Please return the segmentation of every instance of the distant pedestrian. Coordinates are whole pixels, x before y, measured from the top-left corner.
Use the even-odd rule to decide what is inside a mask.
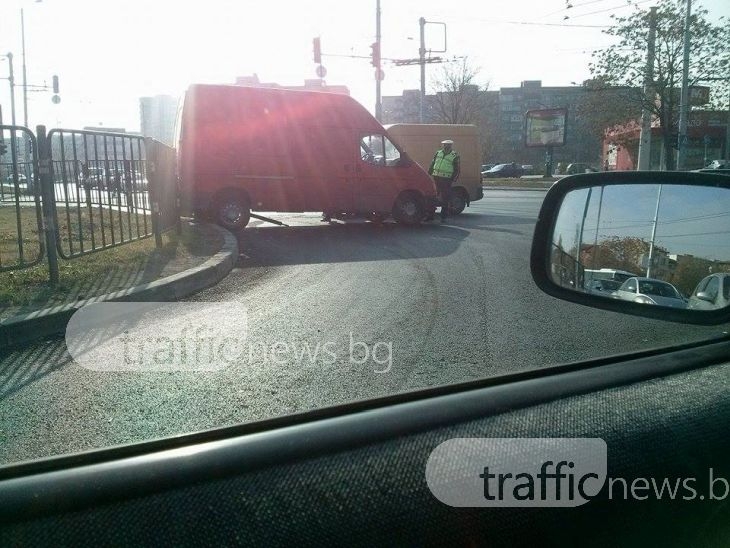
[[[450,200],[450,193],[451,185],[458,179],[460,172],[460,162],[459,155],[453,149],[453,141],[448,139],[441,142],[442,148],[436,152],[429,168],[428,173],[432,176],[437,187],[441,203],[441,210],[440,214],[442,223],[447,219]]]
[[[604,171],[608,171],[609,169],[609,164],[608,159],[605,159],[604,162]]]

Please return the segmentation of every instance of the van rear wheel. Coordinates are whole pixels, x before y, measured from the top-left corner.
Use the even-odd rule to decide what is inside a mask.
[[[403,224],[412,225],[420,223],[424,217],[424,211],[423,202],[420,196],[414,193],[410,192],[402,194],[397,198],[393,208],[392,214],[396,221]]]
[[[467,201],[465,193],[462,189],[455,189],[450,193],[449,202],[449,214],[453,215],[457,215],[463,212],[466,207]]]
[[[215,202],[213,214],[216,222],[225,228],[232,231],[238,231],[243,230],[250,220],[250,205],[248,200],[243,194],[232,192],[227,192],[218,196]]]

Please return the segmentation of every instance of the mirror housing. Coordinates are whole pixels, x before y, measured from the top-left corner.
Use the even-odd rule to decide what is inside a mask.
[[[704,301],[710,302],[714,302],[714,298],[708,294],[709,293],[702,291],[704,292],[699,292],[696,294],[696,298],[697,298]]]
[[[576,289],[579,284],[569,282],[562,286],[553,279],[551,258],[556,225],[564,200],[569,193],[583,189],[609,188],[618,185],[663,185],[681,185],[687,187],[726,189],[730,200],[730,178],[724,175],[689,172],[637,172],[609,172],[582,174],[566,177],[554,183],[545,196],[534,231],[530,262],[531,274],[537,286],[544,292],[559,299],[596,308],[632,315],[681,323],[701,325],[717,325],[730,322],[730,308],[703,311],[650,305],[627,301]],[[627,194],[626,199],[629,204],[632,196]]]

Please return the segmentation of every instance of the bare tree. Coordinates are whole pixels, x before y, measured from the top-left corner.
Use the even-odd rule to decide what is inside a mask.
[[[478,83],[479,68],[470,64],[467,57],[458,63],[444,65],[431,82],[431,87],[434,92],[429,101],[427,119],[430,123],[453,124],[474,124],[479,128],[482,159],[486,159],[498,140],[498,98],[495,93],[488,93],[489,83]]]
[[[453,124],[473,124],[480,125],[485,115],[486,98],[485,93],[488,89],[488,83],[481,85],[477,83],[479,68],[471,65],[466,57],[458,65],[446,64],[432,81],[432,87],[435,93],[432,105],[430,118],[434,123]]]

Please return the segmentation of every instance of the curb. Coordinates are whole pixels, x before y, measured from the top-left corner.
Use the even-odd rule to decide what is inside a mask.
[[[533,191],[544,192],[548,191],[550,187],[535,188],[519,187],[512,187],[490,186],[484,186],[482,187],[485,192],[490,190],[495,191],[499,190],[500,191]]]
[[[238,255],[238,243],[236,237],[228,231],[216,225],[210,225],[222,235],[224,241],[220,250],[201,265],[145,284],[68,304],[44,309],[12,317],[0,322],[0,348],[20,345],[52,335],[65,332],[66,325],[75,311],[91,303],[106,301],[129,301],[148,302],[177,300],[216,284],[228,275],[235,265]]]

